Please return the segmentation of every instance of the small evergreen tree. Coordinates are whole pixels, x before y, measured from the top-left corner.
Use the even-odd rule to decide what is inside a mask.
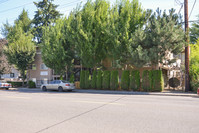
[[[97,89],[102,89],[102,83],[103,71],[98,71],[97,74],[97,85],[96,83]]]
[[[84,70],[80,72],[80,87],[81,89],[85,89],[85,71]]]
[[[122,74],[121,81],[121,89],[125,90],[129,90],[129,85],[130,77],[129,79],[130,74],[129,70],[124,70]]]
[[[130,89],[134,91],[138,91],[140,86],[140,74],[139,70],[132,70],[130,76]]]
[[[152,71],[153,75],[152,73],[153,82],[153,86],[152,91],[157,92],[161,92],[164,88],[164,82],[162,72],[161,70],[154,70]]]
[[[146,70],[144,70],[142,76],[142,89],[147,92],[149,92],[151,88],[152,83],[151,82],[151,78],[152,78],[150,74],[150,71]]]
[[[97,71],[95,70],[94,69],[92,77],[91,86],[92,89],[96,89],[97,75]]]
[[[110,89],[110,71],[104,71],[103,80],[103,89]]]
[[[90,87],[90,75],[88,70],[86,70],[85,73],[85,89],[89,89]]]
[[[117,70],[113,70],[111,73],[110,86],[111,89],[113,90],[117,90],[119,86],[119,75]]]

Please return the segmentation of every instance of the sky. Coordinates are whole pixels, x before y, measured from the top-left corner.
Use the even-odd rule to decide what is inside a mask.
[[[4,22],[5,24],[7,20],[9,24],[13,24],[15,19],[19,16],[23,9],[23,8],[28,11],[29,17],[32,19],[34,16],[36,9],[37,11],[36,6],[32,3],[34,2],[32,1],[37,2],[42,0],[0,0],[0,29],[2,26]],[[144,9],[152,9],[154,12],[158,7],[162,10],[166,10],[167,11],[172,8],[176,9],[176,13],[180,12],[183,16],[184,12],[184,6],[181,10],[181,5],[183,4],[184,0],[139,0],[139,1]],[[75,8],[76,6],[82,2],[82,4],[86,3],[87,0],[54,0],[54,4],[59,5],[60,6],[56,9],[66,16],[69,14],[71,10]],[[192,21],[197,20],[196,14],[197,16],[199,13],[199,1],[197,0],[188,0],[188,14],[192,16],[189,17],[189,21]],[[112,3],[113,3],[117,0],[109,0],[111,4]],[[1,34],[0,33],[0,38],[4,37]],[[191,26],[191,23],[188,24]],[[193,6],[193,4],[194,5],[194,9]],[[192,10],[192,14],[191,12]]]

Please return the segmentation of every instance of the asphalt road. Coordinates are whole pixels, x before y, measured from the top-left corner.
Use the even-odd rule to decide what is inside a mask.
[[[0,133],[199,133],[199,98],[194,97],[172,96],[137,95],[111,94],[100,94],[73,92],[64,92],[60,93],[55,91],[51,91],[45,92],[28,90],[24,91],[12,90],[0,90]]]

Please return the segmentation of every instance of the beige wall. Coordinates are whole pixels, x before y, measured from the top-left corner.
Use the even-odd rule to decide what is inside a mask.
[[[35,57],[35,61],[31,64],[35,64],[36,66],[36,70],[29,69],[28,72],[29,73],[28,76],[30,77],[27,77],[31,80],[52,80],[52,69],[49,69],[49,68],[46,70],[41,69],[41,65],[43,62],[42,63],[42,58],[40,53],[37,53]]]

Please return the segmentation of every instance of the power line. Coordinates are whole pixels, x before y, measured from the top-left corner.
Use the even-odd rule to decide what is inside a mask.
[[[193,5],[189,16],[188,19],[190,18],[193,10],[196,3],[196,0],[195,0]]]
[[[6,2],[10,0],[1,0],[0,3],[1,4]]]
[[[12,10],[22,7],[28,5],[33,4],[33,2],[29,3],[19,6],[12,8],[0,11],[0,13],[2,13]]]

